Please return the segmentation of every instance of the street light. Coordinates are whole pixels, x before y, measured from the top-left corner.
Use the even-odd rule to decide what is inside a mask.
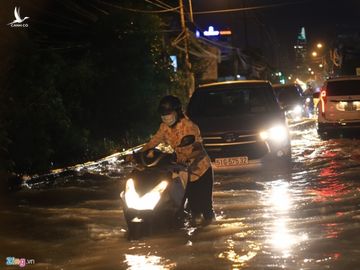
[[[318,43],[317,45],[317,49],[318,47],[319,49],[323,47],[322,43]]]
[[[317,57],[317,55],[318,55],[316,51],[313,51],[312,54],[313,57]]]

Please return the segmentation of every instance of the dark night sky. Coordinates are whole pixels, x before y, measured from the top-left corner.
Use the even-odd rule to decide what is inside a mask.
[[[233,0],[219,1],[211,0],[207,1],[193,0],[193,11],[223,9],[229,9],[245,7],[262,6],[278,4],[285,4],[285,5],[268,8],[264,8],[243,12],[244,11],[201,15],[195,15],[195,20],[198,25],[205,28],[210,24],[216,27],[224,27],[228,26],[238,35],[236,45],[240,47],[245,47],[245,36],[249,45],[254,47],[261,48],[268,56],[271,60],[283,64],[292,60],[293,46],[296,40],[297,35],[303,25],[305,27],[309,48],[318,42],[322,42],[329,45],[333,41],[336,34],[350,28],[357,28],[357,32],[360,32],[360,0],[344,0],[340,1],[320,0],[307,1],[281,0]],[[245,35],[244,24],[245,21],[247,31],[247,35]]]
[[[301,27],[305,26],[309,46],[313,46],[317,42],[323,42],[329,45],[336,33],[349,26],[360,28],[360,0],[345,0],[339,1],[331,0],[228,0],[192,0],[194,12],[199,11],[273,5],[280,5],[280,6],[264,8],[244,12],[240,11],[235,12],[199,15],[195,15],[195,23],[203,29],[210,25],[221,28],[230,27],[235,34],[235,47],[244,48],[247,42],[249,46],[262,49],[269,60],[275,65],[287,63],[293,58],[293,46]],[[59,4],[63,1],[53,0],[0,0],[0,33],[2,29],[10,35],[14,35],[14,31],[6,25],[13,17],[14,6],[21,6],[21,16],[30,16],[29,23],[33,23],[32,27],[34,28],[38,15],[56,3]],[[52,27],[53,23],[66,25],[70,31],[76,25],[67,18],[62,19],[62,14],[58,14],[53,19],[50,15],[42,22]],[[6,36],[3,31],[0,40],[0,48],[6,44]],[[178,4],[178,0],[164,0],[174,6]],[[80,2],[87,3],[87,1],[79,0]],[[186,5],[188,0],[183,0]],[[123,1],[118,1],[120,6]],[[57,13],[53,8],[52,12]],[[81,38],[78,32],[77,37]],[[245,34],[245,24],[247,33]],[[77,20],[74,16],[72,19]]]

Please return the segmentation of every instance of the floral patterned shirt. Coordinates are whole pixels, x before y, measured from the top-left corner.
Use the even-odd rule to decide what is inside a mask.
[[[170,127],[163,123],[161,123],[160,127],[156,133],[147,144],[143,147],[142,151],[155,147],[161,143],[164,143],[171,146],[174,150],[177,156],[177,162],[181,163],[186,162],[190,162],[190,168],[191,174],[190,181],[195,181],[205,173],[209,168],[211,166],[210,159],[205,150],[202,143],[202,140],[198,126],[189,119],[185,117],[180,120],[174,127]],[[195,135],[195,142],[191,145],[183,147],[177,147],[180,143],[182,138],[187,135]]]

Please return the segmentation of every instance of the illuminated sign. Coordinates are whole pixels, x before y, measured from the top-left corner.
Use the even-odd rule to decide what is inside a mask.
[[[208,29],[209,30],[204,31],[203,34],[205,36],[228,36],[232,34],[231,30],[219,30],[221,31],[215,30],[213,26],[209,26]],[[200,33],[197,29],[196,33],[196,37],[200,37]]]
[[[220,35],[230,35],[233,33],[229,30],[221,30],[220,33]]]
[[[215,31],[213,26],[209,26],[208,30],[203,32],[204,36],[217,36],[219,35],[219,31]]]

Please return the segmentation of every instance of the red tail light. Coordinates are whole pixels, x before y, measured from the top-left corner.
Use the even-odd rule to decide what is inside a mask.
[[[324,117],[325,112],[326,96],[326,89],[322,89],[320,93],[321,110],[321,112]]]

